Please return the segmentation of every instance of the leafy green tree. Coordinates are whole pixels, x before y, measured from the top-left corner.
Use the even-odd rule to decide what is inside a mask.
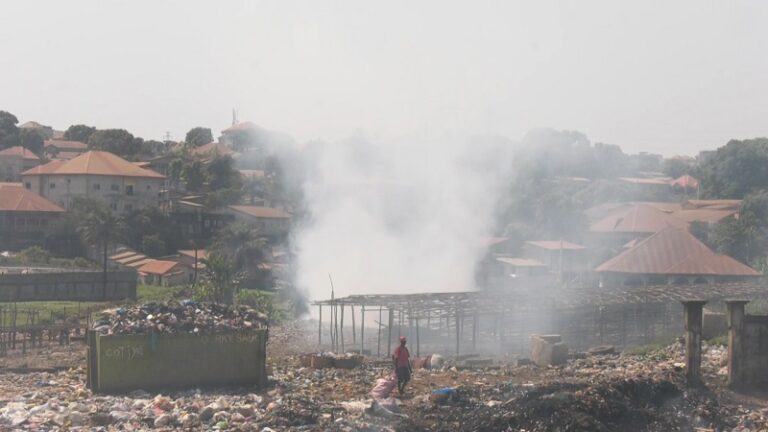
[[[19,144],[19,129],[16,125],[18,124],[18,119],[12,114],[6,111],[0,111],[0,149],[11,147]]]
[[[207,287],[210,291],[204,295],[211,300],[222,303],[231,304],[234,302],[235,295],[240,282],[240,277],[233,264],[227,257],[216,252],[209,252],[208,257],[200,261],[205,265],[206,284],[201,284],[204,291]]]
[[[103,252],[103,298],[106,298],[108,273],[108,255],[109,245],[120,241],[124,236],[125,228],[123,220],[121,218],[113,216],[109,210],[99,209],[92,212],[80,222],[77,230],[87,244],[101,248]]]
[[[185,142],[191,147],[197,147],[214,142],[212,132],[210,128],[196,127],[187,132],[185,139]]]
[[[178,189],[181,180],[184,167],[184,164],[182,160],[177,158],[172,160],[169,164],[167,173],[170,183],[171,188]]]
[[[178,250],[187,246],[186,238],[182,234],[179,226],[174,223],[170,216],[155,208],[147,208],[135,211],[125,216],[126,235],[125,240],[129,246],[150,256],[156,257],[173,253]]]
[[[717,199],[742,198],[751,192],[768,188],[768,138],[756,138],[741,141],[737,140],[730,140],[725,146],[718,148],[714,155],[706,160],[698,169],[696,175],[700,182],[700,190],[703,197]]]
[[[156,258],[165,255],[166,249],[165,243],[158,234],[153,234],[151,235],[146,235],[142,237],[142,251],[147,255],[151,257]]]
[[[240,176],[239,172],[234,169],[233,159],[229,156],[216,156],[206,167],[209,186],[211,190],[225,189],[239,187],[239,182]]]
[[[97,129],[93,127],[81,124],[76,125],[71,125],[64,133],[64,139],[71,141],[78,141],[84,143],[88,143],[91,136]]]
[[[51,257],[49,252],[39,246],[32,246],[21,251],[19,254],[22,262],[26,264],[45,264],[49,263]]]
[[[190,164],[185,166],[182,173],[182,177],[186,183],[186,187],[188,190],[196,192],[201,190],[205,180],[205,176],[203,164],[199,161],[195,161]]]
[[[44,144],[44,140],[38,131],[31,129],[20,129],[19,133],[19,137],[20,145],[38,155],[42,152]]]
[[[665,159],[662,164],[662,172],[666,175],[673,178],[677,178],[690,172],[692,168],[691,165],[682,160],[678,159]]]
[[[141,142],[137,142],[133,135],[124,129],[107,129],[103,130],[98,130],[90,136],[88,143],[89,149],[96,150],[107,151],[122,157],[129,157],[139,153]]]
[[[258,230],[244,223],[234,223],[221,228],[216,234],[209,249],[228,259],[233,264],[236,271],[247,271],[260,263],[264,262],[268,254],[268,248],[266,240],[260,236]]]

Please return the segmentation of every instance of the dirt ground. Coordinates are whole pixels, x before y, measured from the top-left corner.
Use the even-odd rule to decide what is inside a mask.
[[[93,395],[85,387],[85,346],[79,340],[67,345],[46,342],[43,347],[28,348],[25,356],[17,349],[0,358],[0,430],[197,430],[201,429],[244,430],[436,431],[440,430],[589,431],[635,430],[640,431],[768,431],[768,404],[765,392],[734,393],[725,386],[724,365],[725,348],[705,346],[703,366],[705,387],[687,387],[682,366],[682,347],[679,343],[643,356],[609,355],[572,359],[562,367],[539,368],[495,362],[491,367],[473,368],[448,359],[441,369],[416,370],[404,396],[393,392],[394,400],[385,401],[392,410],[377,410],[369,394],[377,380],[392,373],[389,361],[369,358],[357,369],[314,369],[300,366],[300,355],[314,351],[313,331],[298,324],[269,330],[268,365],[271,381],[268,388],[215,389],[114,396]],[[433,389],[454,388],[456,397],[442,405],[429,401]],[[203,421],[205,408],[215,409],[218,417]]]

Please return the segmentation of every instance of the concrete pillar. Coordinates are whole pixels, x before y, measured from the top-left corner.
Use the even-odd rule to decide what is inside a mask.
[[[728,361],[728,385],[732,387],[738,387],[744,384],[744,374],[743,361],[744,349],[743,331],[745,312],[745,306],[748,301],[744,300],[727,300],[727,321],[729,332]]]
[[[685,354],[686,374],[689,383],[696,383],[700,382],[701,353],[701,341],[702,327],[703,305],[707,302],[703,300],[690,300],[686,301],[682,301],[684,308],[685,337],[686,350]]]

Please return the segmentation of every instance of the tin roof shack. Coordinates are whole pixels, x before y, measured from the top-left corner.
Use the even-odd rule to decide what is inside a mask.
[[[596,272],[600,277],[600,285],[654,285],[669,284],[682,285],[703,283],[708,284],[727,282],[753,282],[760,277],[760,273],[728,256],[716,254],[684,228],[668,227],[641,241],[627,250],[597,267]]]
[[[36,194],[18,185],[8,184],[0,184],[0,250],[18,250],[34,245],[44,246],[47,238],[54,233],[54,222],[64,213],[64,209]]]
[[[584,246],[561,240],[557,241],[527,241],[524,246],[524,253],[525,257],[539,261],[546,265],[550,272],[559,275],[562,280],[570,280],[581,276],[589,271],[588,257]]]
[[[547,266],[543,263],[534,259],[506,257],[495,257],[494,264],[487,269],[487,287],[493,289],[504,289],[513,288],[519,286],[529,286],[533,284],[544,286],[555,282],[556,276],[550,273]]]

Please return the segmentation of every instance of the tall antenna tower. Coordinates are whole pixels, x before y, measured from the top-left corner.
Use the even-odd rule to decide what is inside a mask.
[[[164,141],[171,141],[172,136],[169,130],[164,133]]]
[[[238,110],[234,108],[232,110],[232,126],[236,125],[238,122]]]

